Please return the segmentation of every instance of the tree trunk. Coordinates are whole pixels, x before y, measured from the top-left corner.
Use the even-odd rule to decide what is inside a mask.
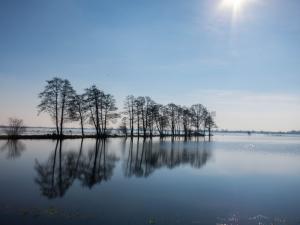
[[[56,127],[57,135],[59,135],[59,131],[58,118],[58,94],[56,91],[55,109],[55,113]]]
[[[83,123],[83,119],[81,106],[79,103],[79,111],[80,119],[81,129],[82,137],[84,137],[84,132]]]
[[[135,119],[134,112],[134,103],[135,102],[131,101],[131,113],[132,117],[131,124],[132,122],[131,133],[132,138],[134,135],[134,117]]]
[[[139,125],[140,119],[138,114],[137,121],[137,125],[138,137],[140,137],[140,128],[139,130],[140,127],[140,123]]]
[[[100,133],[100,127],[99,116],[99,112],[98,103],[97,99],[95,99],[95,103],[96,113],[96,127],[97,137],[99,137]]]
[[[62,103],[61,115],[60,128],[60,135],[62,138],[63,134],[63,129],[64,115],[65,100],[65,96],[63,96]]]

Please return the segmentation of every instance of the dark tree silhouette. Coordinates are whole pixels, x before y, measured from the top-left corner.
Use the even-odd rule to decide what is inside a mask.
[[[71,119],[70,114],[70,112],[73,106],[72,104],[73,97],[74,99],[75,92],[70,83],[68,80],[63,80],[62,88],[61,93],[61,107],[60,126],[60,134],[62,137],[63,133],[63,127],[65,120],[67,120]]]
[[[20,135],[25,132],[26,128],[25,127],[22,119],[14,118],[9,118],[8,126],[6,127],[5,131],[9,138],[13,139],[18,137]]]
[[[69,81],[65,79],[57,78],[59,77],[55,77],[51,80],[48,80],[44,90],[38,95],[41,100],[40,104],[38,105],[39,113],[43,112],[47,112],[55,122],[57,135],[63,136],[63,130],[64,122],[70,119],[70,109],[72,106],[72,100],[75,93]]]
[[[104,92],[100,90],[94,85],[90,88],[86,89],[86,94],[85,92],[87,108],[89,112],[90,116],[89,117],[90,123],[94,125],[96,130],[97,136],[98,137],[105,137],[107,134],[107,127],[108,123],[112,121],[118,117],[118,115],[115,111],[118,109],[115,105],[115,100],[113,96],[109,94],[105,94]]]
[[[131,137],[133,137],[134,133],[134,128],[135,112],[135,99],[133,95],[128,95],[130,96],[127,96],[125,101],[124,103],[124,107],[125,111],[122,113],[125,114],[128,118],[129,122],[130,132]]]
[[[168,118],[171,129],[172,136],[175,136],[176,122],[176,114],[178,110],[178,106],[176,104],[172,103],[171,103],[166,106],[166,111]]]
[[[194,104],[196,105],[192,105],[190,109],[192,117],[192,124],[195,128],[195,135],[200,135],[201,133],[201,127],[202,125],[204,129],[204,124],[205,118],[207,114],[207,109],[201,104]]]
[[[154,108],[154,118],[157,130],[162,138],[166,133],[166,129],[168,125],[168,121],[167,112],[166,108],[162,105],[158,104],[156,104]]]
[[[69,108],[71,116],[70,116],[73,121],[79,121],[80,123],[82,137],[84,137],[84,125],[85,121],[87,118],[87,106],[84,97],[84,95],[79,95],[75,94],[73,97],[71,105],[73,106]]]
[[[140,96],[141,97],[136,98],[135,101],[135,109],[136,117],[135,115],[137,126],[137,136],[140,137],[140,129],[141,121],[143,116],[144,110],[145,99],[144,98]]]
[[[211,138],[211,129],[216,126],[215,122],[210,112],[206,117],[205,120],[204,125],[205,123],[205,128],[209,129],[208,130],[209,135],[208,135],[209,137],[209,141]]]
[[[128,119],[127,117],[123,117],[121,123],[121,125],[119,127],[120,132],[124,135],[125,135],[126,138],[128,134],[128,127],[127,125]]]
[[[191,130],[192,114],[190,110],[190,109],[185,107],[184,109],[183,107],[182,114],[182,119],[184,134],[185,137],[191,136]]]
[[[172,103],[166,105],[158,104],[149,97],[128,95],[124,103],[124,108],[123,117],[120,121],[119,132],[127,137],[129,131],[131,137],[138,136],[143,136],[145,138],[149,136],[158,135],[162,137],[169,136],[183,136],[187,137],[196,136],[205,136],[207,129],[211,137],[211,129],[215,127],[214,119],[202,104],[195,104],[190,107],[177,105]],[[38,95],[42,102],[38,105],[39,113],[47,112],[55,122],[57,135],[63,137],[63,131],[64,123],[68,121],[80,121],[81,131],[82,137],[84,137],[84,124],[87,119],[95,128],[97,138],[105,138],[113,131],[109,127],[110,123],[115,123],[120,116],[117,111],[116,102],[113,96],[99,89],[94,85],[86,89],[84,95],[77,95],[73,89],[69,81],[56,77],[51,80],[47,81],[44,91]]]

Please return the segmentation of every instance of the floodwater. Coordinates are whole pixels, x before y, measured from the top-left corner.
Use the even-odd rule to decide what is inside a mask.
[[[102,224],[106,225],[115,224],[158,224],[162,225],[175,224],[252,224],[269,225],[300,224],[300,136],[234,135],[222,136],[218,135],[210,142],[199,139],[184,140],[180,139],[175,140],[154,138],[153,140],[112,138],[105,141],[92,139],[56,141],[50,140],[23,140],[15,142],[0,141],[0,224],[45,225],[50,224],[63,225],[74,224]]]

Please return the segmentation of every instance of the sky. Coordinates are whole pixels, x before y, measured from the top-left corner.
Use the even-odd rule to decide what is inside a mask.
[[[38,94],[43,89],[45,82],[55,76],[69,79],[74,87],[79,93],[93,84],[114,96],[121,111],[125,97],[130,94],[137,96],[150,96],[157,102],[165,104],[172,102],[187,106],[201,102],[212,111],[216,111],[216,121],[219,128],[226,129],[286,131],[291,130],[300,130],[300,0],[241,0],[239,9],[234,7],[234,0],[86,0],[30,0],[26,1],[0,0],[0,124],[6,124],[9,117],[21,117],[27,126],[54,126],[47,114],[37,116]]]

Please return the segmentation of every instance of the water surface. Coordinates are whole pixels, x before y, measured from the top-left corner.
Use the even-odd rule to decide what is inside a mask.
[[[105,141],[92,139],[56,141],[50,140],[26,140],[14,142],[0,141],[0,208],[1,224],[169,224],[300,224],[300,136],[234,135],[214,136],[212,143],[201,139],[193,139],[185,141],[181,139],[164,139],[154,138],[153,140],[112,138]]]

